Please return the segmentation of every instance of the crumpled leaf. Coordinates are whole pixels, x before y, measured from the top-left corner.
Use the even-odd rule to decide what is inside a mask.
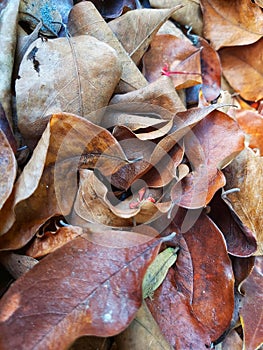
[[[245,110],[240,110],[236,111],[236,116],[238,123],[240,126],[249,137],[249,146],[251,149],[255,148],[259,150],[261,155],[263,155],[263,115],[262,115],[255,111]]]
[[[150,43],[157,32],[161,26],[174,12],[178,10],[182,6],[177,6],[171,9],[164,10],[142,9],[134,11],[130,11],[120,17],[109,23],[109,26],[136,65],[138,65],[143,55],[147,50]]]
[[[106,177],[128,162],[125,155],[114,137],[106,130],[80,117],[70,114],[62,113],[53,115],[40,141],[36,147],[32,156],[18,180],[13,190],[14,198],[12,207],[7,216],[1,217],[1,225],[0,249],[16,249],[25,245],[42,225],[51,217],[57,215],[68,215],[71,210],[77,190],[77,170],[84,162],[86,167],[99,169]],[[10,215],[13,219],[10,226]],[[4,225],[8,220],[8,226]]]
[[[224,46],[230,46],[245,45],[253,43],[260,39],[263,33],[263,16],[260,8],[249,0],[236,1],[220,0],[200,0],[202,11],[203,13],[204,27],[203,31],[205,38],[210,40],[212,46],[217,50]]]
[[[135,318],[126,330],[115,337],[115,341],[117,345],[118,349],[125,349],[140,350],[143,348],[148,349],[150,345],[152,349],[157,350],[171,350],[171,347],[164,338],[159,328],[149,310],[145,302],[143,302],[142,305],[138,311]]]
[[[76,238],[43,259],[32,269],[11,286],[9,290],[0,301],[0,324],[1,336],[0,345],[1,349],[19,348],[24,349],[40,348],[67,349],[72,342],[77,338],[84,335],[111,336],[118,333],[127,327],[134,317],[142,301],[141,285],[143,276],[147,268],[158,252],[161,240],[153,239],[144,244],[138,244],[130,248],[111,248],[89,242],[90,237],[88,233],[80,237]]]
[[[29,144],[36,143],[44,130],[51,114],[63,111],[76,114],[87,118],[90,112],[106,106],[119,80],[121,72],[120,63],[115,51],[107,45],[87,35],[83,35],[75,38],[61,38],[45,41],[39,39],[32,43],[22,61],[19,72],[20,78],[16,83],[16,89],[18,120],[19,129]],[[107,60],[107,66],[103,63]]]
[[[241,287],[245,294],[243,300],[242,306],[240,310],[240,317],[244,335],[244,346],[246,350],[251,350],[258,349],[263,343],[263,337],[262,314],[263,284],[262,280],[263,268],[263,261],[262,256],[256,258],[255,264],[254,268],[248,278],[243,282]]]
[[[1,2],[0,13],[0,40],[1,44],[0,63],[0,101],[5,111],[5,113],[11,127],[13,124],[12,118],[11,97],[11,81],[14,59],[15,50],[16,46],[16,38],[17,24],[18,16],[19,0],[14,0],[10,1]]]
[[[184,137],[185,153],[192,167],[192,171],[179,183],[173,187],[171,197],[175,204],[188,208],[199,208],[207,205],[210,201],[218,189],[225,185],[225,178],[221,170],[224,167],[244,148],[244,136],[236,121],[231,118],[225,113],[218,111],[213,111],[207,117],[202,120]]]
[[[93,36],[99,40],[108,44],[115,49],[122,64],[122,73],[120,82],[118,85],[117,91],[122,93],[132,91],[138,89],[147,85],[147,82],[135,64],[125,50],[95,7],[90,1],[83,1],[74,6],[69,15],[69,30],[71,35],[75,36],[84,34],[88,34]],[[102,64],[107,71],[110,69],[105,64],[105,58]]]
[[[1,175],[0,190],[0,211],[4,204],[10,195],[12,191],[13,185],[15,181],[16,177],[17,168],[16,159],[12,149],[4,133],[0,127],[0,171]]]
[[[191,347],[195,349],[203,349],[215,340],[227,330],[231,320],[234,307],[234,281],[231,263],[226,250],[224,239],[220,231],[206,215],[202,214],[191,229],[182,235],[178,234],[172,242],[180,247],[177,261],[174,267],[170,269],[166,278],[161,285],[155,292],[153,300],[147,299],[147,304],[155,319],[159,325],[163,334],[173,347],[179,350],[190,349]]]
[[[263,158],[257,155],[251,150],[251,149],[247,148],[225,169],[224,173],[227,181],[225,188],[226,191],[237,187],[240,190],[228,194],[224,199],[232,211],[234,211],[236,218],[242,229],[251,231],[255,235],[258,246],[256,255],[263,255],[263,239],[262,228],[263,208],[261,191],[263,184]]]
[[[143,71],[146,78],[149,82],[152,82],[160,77],[164,68],[167,67],[168,72],[187,72],[187,74],[174,74],[170,75],[176,89],[189,87],[201,83],[200,51],[198,48],[196,48],[185,40],[183,40],[168,34],[158,34],[152,41],[149,49],[143,57]]]
[[[47,231],[42,235],[36,235],[26,251],[26,254],[34,258],[38,258],[42,257],[51,253],[65,244],[82,234],[82,227],[68,225],[68,226],[64,227],[60,227],[55,231]]]
[[[246,257],[252,255],[257,249],[257,242],[255,237],[251,231],[247,230],[242,230],[238,224],[234,219],[229,208],[226,204],[221,197],[219,192],[215,194],[215,195],[209,205],[211,209],[209,215],[222,232],[226,240],[227,249],[230,254],[236,256],[242,257]],[[224,196],[224,191],[221,195]]]
[[[263,98],[263,59],[261,53],[263,49],[263,39],[261,39],[254,44],[240,47],[226,48],[220,50],[220,56],[224,75],[229,83],[235,90],[238,93],[246,100],[257,101]],[[262,16],[262,23],[263,21],[263,14]],[[263,29],[263,22],[262,27]]]
[[[175,262],[177,258],[177,251],[179,250],[178,246],[177,248],[168,247],[163,251],[157,255],[157,256],[147,269],[142,283],[143,297],[144,299],[148,297],[153,298],[154,291],[159,287],[165,278],[167,274],[169,269]]]
[[[172,18],[177,22],[184,26],[192,27],[193,31],[198,35],[202,35],[203,23],[200,8],[199,0],[191,1],[193,0],[150,0],[151,7],[162,8],[169,8],[173,7],[177,5],[183,5],[182,9],[180,9],[173,14]]]

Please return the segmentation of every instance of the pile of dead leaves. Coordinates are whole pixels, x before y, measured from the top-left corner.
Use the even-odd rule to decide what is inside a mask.
[[[1,252],[0,349],[99,349],[103,350],[176,349],[259,349],[263,340],[262,318],[263,188],[263,107],[263,24],[262,1],[176,0],[126,1],[63,1],[5,0],[0,2],[0,100],[1,104],[0,117],[0,248]]]

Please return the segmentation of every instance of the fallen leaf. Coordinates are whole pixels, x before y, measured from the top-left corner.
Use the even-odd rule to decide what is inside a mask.
[[[169,8],[173,7],[177,5],[183,5],[182,9],[180,9],[173,14],[172,18],[183,26],[192,27],[193,31],[198,35],[202,35],[203,22],[202,19],[200,7],[199,0],[191,1],[193,0],[150,0],[151,6],[157,8]]]
[[[7,1],[1,2],[0,13],[0,40],[1,44],[0,63],[0,74],[1,78],[0,83],[0,101],[6,114],[9,124],[12,128],[13,124],[12,113],[12,108],[11,81],[14,59],[16,44],[16,35],[19,5],[20,1],[18,0],[11,1]]]
[[[83,1],[74,6],[69,15],[69,30],[72,36],[76,36],[84,34],[89,34],[113,47],[117,53],[122,65],[122,73],[117,91],[122,93],[132,91],[138,89],[147,85],[147,82],[135,64],[125,50],[95,7],[90,1]],[[101,64],[108,73],[109,68],[105,60]]]
[[[0,261],[1,263],[14,278],[17,279],[27,272],[31,270],[38,262],[39,261],[31,257],[24,255],[7,252],[5,252],[0,255]]]
[[[157,256],[147,269],[144,277],[142,285],[143,297],[144,299],[148,297],[153,298],[154,292],[162,283],[166,276],[170,267],[174,264],[177,258],[177,252],[179,248],[168,247],[163,251],[157,255]]]
[[[147,349],[150,347],[156,350],[171,350],[171,347],[164,338],[159,328],[149,310],[145,302],[143,302],[142,305],[138,311],[135,318],[125,331],[116,336],[115,339],[118,349],[126,349],[141,350],[142,348]]]
[[[257,156],[251,149],[247,148],[225,169],[224,173],[227,181],[225,188],[226,191],[237,187],[240,190],[226,195],[224,199],[236,216],[241,228],[245,230],[250,230],[255,235],[258,245],[256,255],[262,255],[263,249],[262,220],[263,215],[262,196],[260,190],[262,186],[263,157]]]
[[[177,93],[174,88],[172,81],[169,77],[165,76],[160,76],[159,78],[145,87],[125,94],[116,95],[110,100],[110,105],[115,104],[123,104],[127,105],[131,103],[142,103],[142,109],[141,113],[143,113],[146,108],[145,104],[151,105],[152,111],[156,113],[156,111],[160,113],[160,109],[163,108],[164,110],[162,114],[161,114],[164,119],[169,119],[166,115],[174,114],[181,111],[185,111],[185,108]]]
[[[255,237],[250,230],[242,230],[234,218],[227,204],[225,204],[219,192],[215,194],[215,195],[209,205],[211,209],[210,210],[209,215],[222,232],[226,240],[227,249],[230,254],[239,257],[247,257],[251,255],[256,252],[257,248],[257,242]]]
[[[235,350],[242,350],[243,346],[243,344],[242,340],[239,335],[235,330],[231,330],[224,340],[223,339],[222,346],[222,350],[230,350],[228,349]]]
[[[263,16],[260,8],[249,0],[230,2],[226,0],[221,1],[219,0],[202,0],[200,1],[203,14],[204,25],[203,32],[206,39],[210,40],[212,46],[216,50],[224,46],[228,46],[245,45],[253,43],[260,39],[263,33]]]
[[[263,262],[262,257],[256,257],[255,266],[248,278],[243,282],[241,287],[245,294],[240,311],[240,317],[244,335],[244,343],[245,349],[250,350],[259,349],[263,342],[262,309],[262,302],[263,296],[262,292],[263,288],[262,278],[263,268]]]
[[[53,216],[60,215],[67,216],[71,211],[77,190],[77,173],[79,168],[84,161],[86,167],[97,167],[107,177],[114,171],[127,162],[125,155],[114,137],[106,130],[89,122],[83,118],[69,114],[63,113],[53,115],[38,144],[35,149],[31,158],[18,180],[13,191],[15,197],[11,209],[7,216],[15,215],[13,227],[6,228],[4,224],[9,217],[1,216],[2,228],[0,242],[1,249],[16,249],[25,245],[45,222]]]
[[[67,349],[70,350],[113,350],[111,343],[112,343],[111,338],[107,338],[91,336],[84,336],[79,338]]]
[[[147,50],[150,43],[157,32],[163,23],[176,11],[182,6],[178,5],[170,9],[162,10],[146,9],[142,9],[134,11],[130,11],[120,17],[109,23],[109,26],[126,51],[135,63],[137,65],[139,64],[142,57]]]
[[[14,182],[16,178],[17,168],[16,159],[12,149],[2,129],[0,129],[0,171],[1,175],[0,192],[0,211],[8,198],[11,194]]]
[[[263,71],[263,59],[261,53],[263,49],[263,39],[262,39],[253,44],[241,47],[225,48],[219,51],[223,70],[223,73],[227,80],[234,89],[238,93],[246,100],[257,101],[263,98],[263,77],[262,79]],[[252,80],[254,84],[251,84]]]
[[[233,270],[235,277],[235,284],[240,294],[241,292],[241,285],[244,280],[249,276],[254,267],[255,263],[255,259],[254,255],[249,257],[245,259],[240,257],[232,257],[232,262]]]
[[[202,120],[184,137],[185,153],[191,165],[192,171],[177,184],[173,187],[171,197],[175,204],[188,208],[198,208],[206,206],[210,201],[218,189],[225,185],[225,178],[221,170],[224,167],[244,148],[244,136],[236,121],[223,112],[217,111],[213,111]]]
[[[69,225],[65,227],[60,227],[54,232],[48,231],[43,234],[43,236],[35,236],[29,245],[28,249],[26,251],[26,255],[30,256],[34,258],[38,258],[42,257],[51,253],[65,244],[82,234],[82,228],[80,227]]]
[[[6,138],[10,145],[14,153],[16,153],[17,149],[17,143],[14,135],[10,125],[8,121],[4,110],[0,102],[0,131],[4,133]]]
[[[171,345],[177,349],[189,349],[192,347],[196,349],[203,349],[213,341],[220,337],[229,327],[234,306],[234,281],[231,263],[226,250],[224,238],[219,230],[207,216],[202,214],[188,232],[177,235],[173,241],[175,245],[179,245],[180,249],[174,269],[170,268],[168,275],[160,287],[156,290],[153,300],[147,299],[147,304],[155,319],[159,325],[163,334],[169,341]]]
[[[258,149],[259,150],[261,155],[263,155],[263,115],[262,115],[255,111],[245,110],[239,110],[237,111],[236,112],[236,116],[238,123],[240,126],[249,137],[249,147],[253,149],[254,148]]]
[[[134,317],[142,301],[141,285],[143,276],[147,268],[158,252],[161,240],[151,240],[147,243],[124,249],[112,248],[94,244],[89,241],[88,234],[81,237],[76,238],[43,259],[26,274],[13,284],[0,302],[1,337],[1,349],[13,348],[30,349],[35,347],[42,348],[53,348],[66,349],[77,338],[84,335],[111,336],[118,333],[127,327]],[[20,331],[22,326],[24,332]]]
[[[188,42],[168,34],[158,34],[152,41],[149,49],[143,57],[143,71],[146,78],[149,82],[152,82],[160,77],[165,66],[167,66],[168,72],[181,72],[170,75],[176,88],[184,88],[201,83],[200,56],[200,51]]]
[[[22,61],[19,72],[20,78],[16,83],[16,92],[18,121],[19,129],[29,145],[36,144],[45,128],[51,114],[63,111],[76,114],[88,118],[89,113],[107,105],[116,86],[119,80],[121,72],[120,64],[115,51],[107,45],[87,35],[83,35],[75,38],[61,38],[45,41],[39,39],[32,43]],[[107,59],[107,66],[103,65]],[[64,68],[66,64],[67,69]]]

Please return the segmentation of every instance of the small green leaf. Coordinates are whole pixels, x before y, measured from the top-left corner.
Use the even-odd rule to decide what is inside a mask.
[[[144,277],[142,285],[143,295],[144,299],[148,297],[152,298],[154,292],[161,284],[165,278],[167,274],[169,269],[175,262],[177,258],[177,252],[179,249],[179,247],[173,248],[169,247],[159,254],[156,258],[148,268]]]

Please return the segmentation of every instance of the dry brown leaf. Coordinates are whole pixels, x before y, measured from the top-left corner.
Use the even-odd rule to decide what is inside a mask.
[[[157,32],[163,23],[176,11],[182,6],[179,5],[171,9],[164,10],[142,9],[138,10],[130,11],[109,23],[109,26],[136,65],[138,65],[142,57],[147,50],[150,43]]]
[[[165,119],[169,119],[169,115],[186,110],[182,102],[174,88],[172,81],[169,77],[165,76],[160,76],[159,78],[145,87],[129,93],[125,94],[116,95],[111,99],[110,104],[117,104],[121,103],[125,104],[134,103],[142,103],[142,109],[141,113],[148,112],[146,109],[144,104],[148,104],[152,105],[152,111],[159,114],[161,107],[165,109],[161,115]],[[167,113],[168,110],[171,113]],[[118,108],[118,106],[115,107]]]
[[[38,260],[37,260],[32,257],[24,255],[17,254],[10,252],[5,252],[0,254],[0,261],[1,263],[14,278],[17,279],[30,270],[38,263]]]
[[[168,71],[183,72],[187,72],[187,74],[171,74],[171,78],[176,88],[184,88],[201,83],[200,50],[184,40],[180,39],[168,34],[158,34],[152,41],[149,49],[143,58],[143,69],[145,77],[149,82],[153,82],[161,76],[164,67],[166,67]]]
[[[89,122],[83,118],[70,114],[63,113],[53,115],[31,157],[15,185],[13,192],[14,199],[7,217],[1,215],[1,226],[0,249],[16,249],[25,245],[46,221],[54,215],[68,215],[71,210],[77,190],[77,172],[79,167],[84,166],[91,168],[97,167],[106,177],[128,162],[125,155],[114,137],[106,130]],[[14,210],[16,215],[15,224],[10,228],[10,220],[6,223],[10,216],[14,220]]]
[[[0,211],[4,204],[10,195],[12,191],[13,186],[16,176],[17,168],[16,159],[12,149],[5,135],[0,128],[0,171],[1,175],[0,190]]]
[[[224,46],[247,45],[255,42],[260,39],[263,34],[263,16],[260,8],[250,0],[236,0],[232,1],[224,0],[200,0],[203,13],[204,23],[204,30],[203,30],[205,38],[209,39],[213,47],[217,50]]]
[[[263,98],[263,58],[262,54],[263,48],[263,39],[262,39],[251,45],[241,46],[242,47],[225,48],[219,51],[223,70],[223,73],[227,80],[237,93],[239,93],[244,99],[252,101],[257,101]],[[262,27],[263,29],[263,22]]]
[[[13,125],[11,105],[11,80],[13,67],[14,57],[16,45],[16,37],[18,14],[20,0],[13,0],[11,1],[7,1],[1,2],[0,15],[0,40],[1,44],[0,61],[0,101],[5,111],[8,120],[10,125]]]
[[[17,107],[19,128],[24,137],[31,146],[35,144],[44,130],[50,115],[62,111],[73,113],[88,118],[89,113],[107,105],[116,86],[119,80],[121,72],[121,66],[115,50],[94,38],[87,35],[83,35],[75,38],[61,38],[45,41],[39,39],[32,43],[22,61],[19,72],[20,77],[17,81],[16,86]],[[105,67],[105,59],[108,63]]]
[[[242,350],[243,346],[243,344],[242,340],[238,334],[235,330],[231,330],[222,343],[222,345],[221,349],[224,350]],[[218,349],[217,348],[214,349],[216,350]],[[220,347],[219,349],[218,350],[220,350]]]
[[[119,349],[130,349],[134,350],[149,349],[149,347],[155,350],[171,350],[172,348],[163,336],[157,324],[149,310],[146,303],[144,301],[137,313],[136,317],[126,330],[115,337],[115,340]]]
[[[88,34],[108,44],[115,49],[122,64],[122,73],[120,82],[117,90],[122,93],[132,91],[138,89],[147,85],[147,82],[141,73],[111,30],[100,14],[92,3],[88,1],[83,1],[74,6],[69,15],[69,30],[71,35],[75,36],[83,34]],[[104,57],[104,62],[101,63],[108,72],[107,60]]]
[[[231,209],[236,214],[243,229],[249,229],[255,236],[257,240],[258,248],[255,255],[263,255],[263,234],[262,230],[263,206],[262,187],[263,189],[263,158],[257,155],[250,149],[247,148],[225,169],[224,173],[227,181],[225,190],[230,190],[237,187],[240,190],[233,193],[229,193],[224,199]]]
[[[151,7],[160,8],[171,8],[178,5],[183,5],[183,8],[175,12],[172,16],[173,19],[184,26],[192,27],[193,31],[198,35],[202,35],[203,22],[202,19],[200,7],[199,0],[150,0]]]

